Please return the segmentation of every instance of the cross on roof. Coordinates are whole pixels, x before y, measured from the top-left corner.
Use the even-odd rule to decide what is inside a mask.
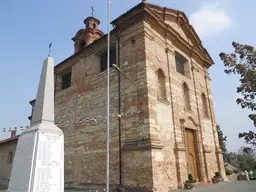
[[[90,7],[92,11],[92,16],[94,16],[94,13],[95,11],[93,6]]]

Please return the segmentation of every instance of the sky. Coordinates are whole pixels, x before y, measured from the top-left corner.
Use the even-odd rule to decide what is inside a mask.
[[[13,0],[0,0],[0,70],[0,86],[1,90],[0,99],[0,140],[9,137],[10,133],[6,133],[2,132],[2,128],[25,126],[29,124],[28,117],[31,112],[31,107],[29,101],[35,98],[39,80],[42,64],[48,53],[48,45],[52,42],[52,50],[51,54],[57,64],[74,53],[73,42],[71,39],[80,28],[84,28],[83,20],[91,14],[90,6],[94,6],[95,11],[95,15],[101,22],[100,29],[106,33],[107,27],[107,0],[46,0],[42,1],[26,0],[21,1]],[[214,105],[216,120],[227,137],[227,147],[229,151],[237,151],[240,146],[244,145],[244,141],[238,138],[238,133],[244,131],[253,130],[253,125],[248,117],[249,111],[245,109],[241,109],[236,103],[236,88],[239,84],[238,77],[233,76],[229,76],[224,73],[224,67],[218,56],[220,52],[232,52],[232,40],[245,44],[255,45],[256,26],[254,24],[256,2],[250,0],[245,3],[240,0],[151,0],[148,2],[160,5],[181,10],[186,14],[201,39],[204,46],[208,51],[212,57],[215,63],[209,70],[211,80],[211,89]],[[140,2],[142,0],[111,0],[111,21]]]

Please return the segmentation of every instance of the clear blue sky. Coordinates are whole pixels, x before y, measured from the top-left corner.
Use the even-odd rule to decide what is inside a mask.
[[[36,93],[43,59],[47,56],[49,43],[53,43],[52,50],[52,56],[55,60],[56,64],[73,54],[73,43],[71,39],[79,29],[84,27],[83,20],[91,14],[90,7],[93,5],[95,9],[95,16],[102,21],[100,27],[106,33],[107,21],[107,0],[45,0],[41,1],[27,0],[20,1],[14,0],[1,0],[0,3],[0,63],[1,67],[0,84],[1,89],[0,102],[0,139],[9,137],[9,133],[3,133],[1,128],[5,128],[29,124],[27,118],[30,114],[31,108],[28,102],[35,97]],[[236,87],[238,83],[237,78],[224,74],[224,68],[218,56],[221,51],[227,52],[232,51],[231,42],[234,40],[243,43],[247,43],[255,46],[255,41],[256,28],[254,24],[256,2],[250,1],[246,3],[239,0],[223,0],[219,1],[209,0],[152,0],[148,2],[178,9],[184,11],[195,27],[204,45],[207,49],[215,62],[215,64],[210,70],[210,74],[212,79],[211,86],[217,122],[223,130],[224,134],[228,136],[228,149],[235,152],[244,142],[237,137],[239,132],[248,130],[253,128],[251,121],[247,118],[248,111],[240,109],[236,104]],[[111,4],[112,8],[112,20],[132,7],[142,0],[113,0]]]

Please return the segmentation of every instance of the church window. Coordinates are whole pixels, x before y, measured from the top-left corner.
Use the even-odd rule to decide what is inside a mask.
[[[80,50],[84,49],[85,47],[85,40],[82,40],[80,43]]]
[[[184,109],[188,111],[192,110],[191,109],[190,100],[189,92],[189,89],[186,83],[183,83],[183,90],[184,104]]]
[[[71,72],[67,72],[69,73],[65,73],[62,77],[62,90],[64,90],[70,87],[71,85]]]
[[[107,53],[106,53],[101,56],[100,57],[100,72],[102,72],[106,70],[107,70]],[[112,64],[116,64],[116,50],[114,49],[115,50],[111,50],[110,53],[110,66],[111,68]]]
[[[189,62],[188,61],[184,56],[177,52],[175,52],[175,59],[176,71],[181,74],[189,78],[190,78]]]
[[[202,93],[202,103],[203,113],[204,117],[209,117],[208,109],[207,105],[207,101],[206,97],[204,93]]]
[[[158,87],[157,94],[157,98],[161,100],[166,100],[166,92],[165,83],[165,79],[164,72],[160,69],[158,69],[157,74],[158,85],[156,86],[158,86],[157,89]]]

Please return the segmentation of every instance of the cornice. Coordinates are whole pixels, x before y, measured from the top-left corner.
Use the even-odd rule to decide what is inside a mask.
[[[162,143],[160,142],[162,141],[150,139],[142,139],[144,140],[140,140],[126,141],[124,143],[123,150],[127,151],[131,150],[135,150],[152,149],[162,149],[164,147]]]
[[[178,46],[183,45],[187,50],[191,50],[193,46],[191,45],[174,29],[171,26],[164,22],[164,20],[158,15],[147,5],[140,11],[143,12],[143,17],[144,18],[140,17],[141,20],[145,19],[144,20],[150,24],[152,28],[153,28],[157,31],[164,33],[163,36],[167,35],[166,36],[167,38],[172,41],[174,45],[178,47]],[[201,42],[199,38],[198,41],[193,40],[193,43],[198,43],[194,46],[193,50],[193,54],[195,54],[203,61],[207,62],[209,66],[213,64],[213,62],[211,59],[207,58],[207,54],[205,52],[204,48],[201,48]],[[183,18],[184,13],[182,13],[182,19],[181,26],[187,27],[185,28],[191,32],[189,33],[194,34],[195,32],[190,30],[194,28]]]

